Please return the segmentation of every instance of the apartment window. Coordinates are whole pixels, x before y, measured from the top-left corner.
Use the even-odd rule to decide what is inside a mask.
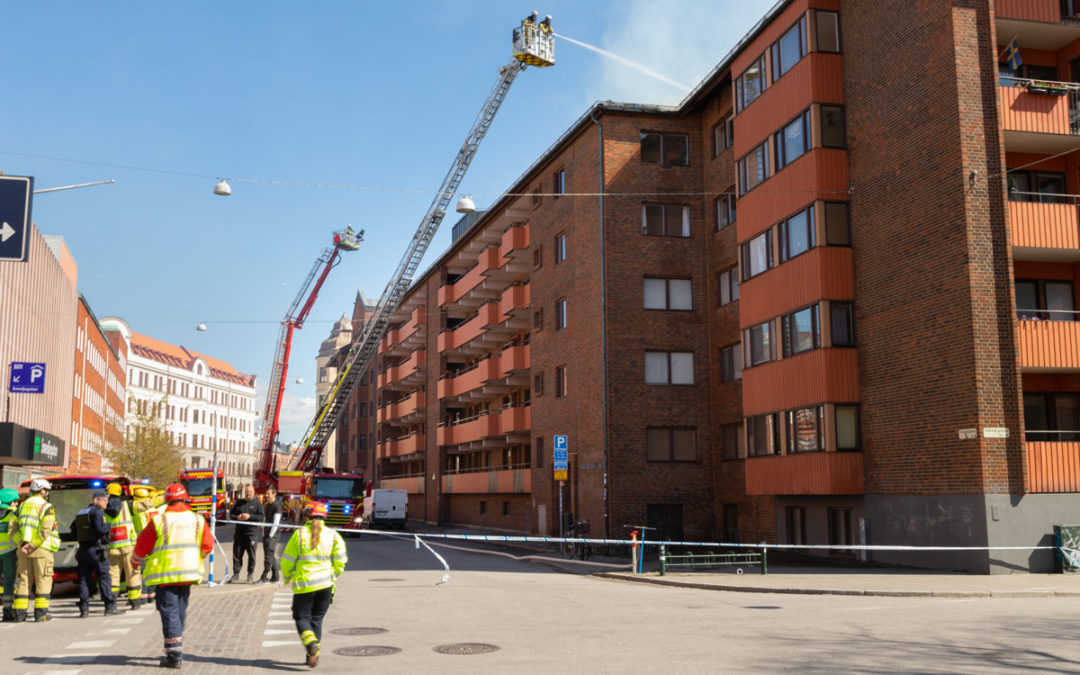
[[[853,303],[847,302],[830,301],[829,305],[830,313],[830,321],[831,347],[849,347],[855,345],[854,315]]]
[[[852,510],[848,508],[827,508],[829,545],[846,546],[854,544],[852,533]],[[848,549],[830,550],[830,555],[837,557],[854,557],[854,551]]]
[[[775,412],[770,414],[751,417],[746,420],[747,450],[748,456],[768,456],[778,454],[779,443],[778,438],[778,431]]]
[[[728,270],[722,272],[717,275],[718,296],[718,306],[723,306],[739,299],[739,288],[738,267],[733,267]]]
[[[532,192],[531,199],[532,205],[534,208],[539,206],[542,202],[541,189],[538,185]]]
[[[533,312],[533,330],[538,331],[542,330],[543,326],[543,308],[539,308]]]
[[[831,106],[821,105],[820,110],[820,139],[822,147],[835,148],[846,148],[846,134],[843,108],[838,106]]]
[[[737,343],[736,344],[720,349],[719,355],[720,367],[720,378],[722,382],[729,382],[737,379],[741,379],[742,373],[742,349],[741,344]]]
[[[565,194],[565,189],[566,185],[565,180],[565,170],[560,170],[554,173],[553,188],[553,194],[558,195]]]
[[[741,112],[762,94],[767,87],[765,61],[765,55],[763,54],[758,58],[736,79],[736,101],[738,109]]]
[[[685,166],[689,165],[688,154],[688,136],[677,134],[666,134],[643,132],[640,134],[641,150],[641,157],[643,162],[679,166]]]
[[[772,321],[757,325],[745,331],[744,343],[746,353],[744,362],[749,368],[774,359],[774,354],[771,336],[772,328]]]
[[[860,447],[858,417],[858,407],[851,405],[835,405],[836,444],[838,451],[852,451],[861,449]]]
[[[824,207],[825,227],[826,245],[850,246],[850,231],[848,205],[844,202],[825,202]]]
[[[817,304],[783,316],[781,322],[783,338],[783,354],[785,358],[800,353],[818,348],[820,344],[819,311]]]
[[[538,245],[533,252],[533,267],[534,269],[538,268],[542,266],[543,259],[542,250],[542,246]]]
[[[657,236],[690,237],[690,209],[688,205],[661,204],[645,203],[642,207],[642,234]]]
[[[810,150],[810,114],[808,109],[786,125],[774,135],[774,141],[776,155],[775,160],[775,170],[779,171]]]
[[[1027,320],[1075,321],[1077,317],[1074,302],[1074,289],[1072,281],[1018,279],[1015,283],[1015,290],[1018,319]]]
[[[502,501],[502,516],[509,516],[511,512],[510,501]]]
[[[787,543],[791,545],[803,545],[807,543],[806,526],[806,518],[805,507],[799,506],[787,506],[785,509],[785,521],[786,527]]]
[[[773,267],[772,229],[769,229],[741,245],[742,280],[745,281],[760,274]]]
[[[535,444],[535,468],[543,468],[544,464],[544,448],[545,444],[544,437],[537,437]]]
[[[541,372],[534,375],[534,379],[533,394],[536,396],[542,396],[544,392],[544,374]]]
[[[734,123],[735,115],[730,115],[725,123],[726,144],[729,148],[734,146]]]
[[[696,449],[696,428],[690,427],[648,427],[646,431],[646,461],[692,462],[697,460]]]
[[[1065,174],[1060,172],[1028,171],[1017,171],[1007,172],[1007,181],[1010,201],[1038,202],[1047,203],[1066,203],[1070,198],[1059,196],[1066,194],[1066,187]]]
[[[746,194],[769,177],[769,140],[765,141],[741,159],[737,165],[740,194]]]
[[[565,397],[567,393],[567,368],[564,364],[555,368],[555,396],[558,398]]]
[[[679,352],[645,351],[645,384],[678,385],[690,385],[694,384],[693,357],[693,352]]]
[[[840,53],[840,41],[838,13],[818,10],[815,12],[816,48],[818,52],[836,53]]]
[[[734,133],[733,129],[734,115],[733,115],[713,127],[713,156],[717,158],[723,151],[732,147],[734,139]]]
[[[481,500],[479,503],[479,511],[480,515],[485,515],[487,512],[487,504],[486,500]]]
[[[566,232],[561,232],[555,236],[554,243],[554,248],[555,264],[559,264],[566,260],[567,254],[567,236]]]
[[[644,309],[672,310],[692,310],[692,281],[685,279],[672,279],[644,278]]]
[[[825,451],[824,428],[824,406],[814,406],[788,411],[786,415],[788,452],[793,453]]]
[[[740,452],[742,424],[728,424],[722,426],[721,430],[722,446],[722,456],[724,460],[733,460],[737,459],[744,453]]]
[[[814,207],[810,206],[780,223],[778,228],[779,250],[780,262],[784,262],[805,252],[816,245],[815,236]]]
[[[567,322],[567,302],[566,298],[561,298],[555,301],[555,309],[556,313],[555,320],[555,329],[560,330],[566,328]]]
[[[736,222],[736,198],[734,192],[734,185],[727,193],[720,196],[715,202],[717,229],[722,229]]]
[[[1024,407],[1025,440],[1029,442],[1048,441],[1057,442],[1076,441],[1080,440],[1080,392],[1053,392],[1047,393],[1025,392],[1023,397]]]
[[[772,56],[772,80],[775,82],[805,56],[807,52],[807,47],[805,34],[806,20],[805,16],[799,19],[789,30],[784,33],[778,41],[771,46]]]

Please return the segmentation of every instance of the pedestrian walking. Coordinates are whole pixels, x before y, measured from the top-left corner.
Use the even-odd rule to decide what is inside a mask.
[[[17,584],[13,601],[16,622],[26,621],[29,608],[29,600],[32,586],[34,594],[34,620],[38,622],[48,621],[54,569],[54,555],[60,544],[54,507],[46,500],[52,487],[48,480],[38,478],[31,481],[29,488],[31,496],[22,503],[18,510],[16,529],[13,539],[17,547]]]
[[[135,529],[130,503],[122,497],[122,484],[114,482],[107,485],[108,501],[105,510],[105,521],[110,527],[108,547],[108,557],[113,593],[118,595],[125,590],[130,609],[135,610],[141,606],[141,571],[138,566],[132,564],[132,556],[138,533]]]
[[[150,523],[138,536],[132,562],[141,565],[145,560],[147,585],[156,587],[156,607],[161,617],[165,654],[159,662],[160,667],[179,669],[183,660],[183,634],[191,585],[200,583],[202,575],[203,559],[213,549],[213,538],[204,518],[191,510],[189,504],[190,499],[183,484],[172,484],[166,489],[165,498],[168,507],[153,517]]]
[[[247,554],[247,582],[252,582],[254,578],[256,541],[258,526],[245,524],[235,525],[233,547],[233,574],[228,583],[232,583],[238,580],[243,561],[244,555]],[[253,523],[263,522],[264,514],[262,505],[256,497],[253,485],[248,484],[243,487],[243,498],[237,501],[230,511],[230,519]]]
[[[269,527],[263,527],[263,537],[262,541],[264,561],[263,571],[259,583],[278,583],[280,579],[280,565],[276,555],[276,547],[279,539],[280,531],[279,525],[284,513],[284,506],[282,501],[279,497],[275,487],[269,486],[266,493],[266,504],[264,508],[264,522],[273,524]]]
[[[323,524],[327,514],[327,505],[316,502],[308,506],[308,522],[293,533],[281,557],[281,569],[284,579],[291,582],[293,593],[292,614],[298,632],[306,651],[306,664],[310,667],[315,667],[319,659],[323,619],[333,599],[336,579],[344,570],[347,560],[345,544],[340,534]]]
[[[19,495],[17,490],[10,488],[0,489],[0,576],[3,582],[0,600],[2,607],[2,622],[11,622],[15,620],[15,615],[12,606],[16,581],[17,559],[16,546],[12,539],[16,526],[16,512]]]
[[[93,493],[90,505],[78,511],[70,529],[76,534],[79,548],[76,552],[77,572],[79,588],[79,601],[78,606],[81,619],[89,616],[90,591],[93,586],[95,574],[100,594],[105,606],[105,615],[114,615],[123,613],[116,608],[116,596],[112,588],[109,563],[106,553],[109,541],[110,527],[106,522],[104,510],[108,501],[108,495],[106,491],[98,490]]]

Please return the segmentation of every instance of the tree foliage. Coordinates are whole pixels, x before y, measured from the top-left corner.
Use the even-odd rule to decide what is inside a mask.
[[[176,481],[183,464],[181,452],[173,443],[160,413],[166,408],[167,400],[156,403],[143,402],[135,408],[133,416],[129,416],[124,437],[113,440],[104,451],[104,456],[115,473],[125,475],[135,480],[149,478],[153,486],[161,488]]]

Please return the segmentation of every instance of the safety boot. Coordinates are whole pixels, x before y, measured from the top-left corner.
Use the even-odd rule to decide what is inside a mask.
[[[28,610],[14,610],[14,616],[15,614],[14,622],[25,622],[27,619]]]
[[[34,622],[45,622],[50,620],[49,613],[47,609],[35,609],[34,614]]]
[[[318,640],[306,645],[306,665],[312,668],[316,667],[319,661],[320,647]]]
[[[16,622],[16,617],[14,609],[11,607],[3,607],[2,622]]]

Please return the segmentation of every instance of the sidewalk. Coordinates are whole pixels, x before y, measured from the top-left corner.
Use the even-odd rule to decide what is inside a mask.
[[[761,575],[756,568],[748,568],[741,575],[730,569],[688,572],[670,572],[664,577],[654,570],[638,575],[627,572],[605,572],[594,575],[608,579],[710,590],[764,593],[931,597],[1080,597],[1080,574],[1027,574],[983,575],[878,569],[859,570],[827,568],[770,566],[768,575]]]

